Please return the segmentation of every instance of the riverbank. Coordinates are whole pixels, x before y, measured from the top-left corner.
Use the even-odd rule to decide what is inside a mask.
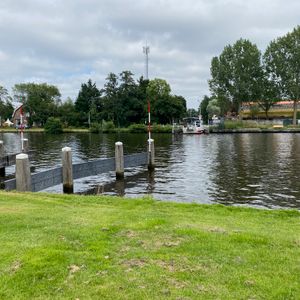
[[[272,128],[273,127],[265,128],[230,128],[220,129],[217,127],[211,127],[208,133],[216,134],[239,133],[300,133],[300,127],[290,128],[292,127]],[[126,128],[118,128],[112,129],[108,131],[102,133],[147,133],[147,127],[137,126]],[[97,132],[93,132],[87,128],[64,128],[63,131],[65,133],[100,133],[101,131]],[[172,126],[168,125],[169,126],[157,126],[151,131],[154,133],[172,133]],[[5,128],[0,128],[0,132],[7,133],[11,132],[13,133],[20,132],[14,128],[3,127]],[[25,130],[25,132],[45,132],[44,128],[30,128]]]
[[[300,133],[300,128],[288,128],[282,127],[284,128],[247,128],[227,129],[210,128],[210,133],[217,134],[238,133]]]
[[[146,125],[134,124],[126,128],[118,128],[112,127],[114,128],[106,129],[102,130],[99,126],[96,131],[93,127],[91,129],[87,128],[81,128],[71,127],[63,128],[63,132],[66,133],[146,133],[148,132],[148,128]],[[172,126],[170,125],[153,125],[151,129],[152,133],[172,133]],[[14,133],[19,132],[21,131],[11,127],[1,127],[0,132],[3,132],[8,133],[10,132]],[[33,127],[31,128],[25,129],[24,132],[45,132],[44,128]]]
[[[295,211],[275,211],[213,205],[207,205],[164,203],[147,199],[126,199],[117,197],[10,193],[0,192],[0,237],[1,241],[0,254],[0,298],[6,299],[17,298],[30,299],[34,298],[51,299],[247,299],[298,299],[300,295],[299,269],[300,251],[300,213]]]

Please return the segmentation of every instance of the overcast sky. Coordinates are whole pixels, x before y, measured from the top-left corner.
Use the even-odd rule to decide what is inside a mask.
[[[74,101],[82,84],[90,78],[97,83],[98,88],[102,88],[106,77],[109,72],[119,73],[124,70],[132,70],[136,79],[145,74],[145,61],[142,49],[147,40],[150,47],[149,66],[149,79],[162,78],[170,83],[173,94],[182,95],[187,99],[188,107],[197,107],[204,94],[209,94],[207,81],[210,76],[210,62],[212,57],[220,54],[225,45],[234,43],[240,37],[249,39],[263,51],[271,40],[288,32],[300,23],[300,0],[294,0],[171,0],[10,0],[0,0],[0,85],[6,87],[10,92],[15,83],[27,82],[46,83],[58,86],[62,94],[63,100],[70,96]]]

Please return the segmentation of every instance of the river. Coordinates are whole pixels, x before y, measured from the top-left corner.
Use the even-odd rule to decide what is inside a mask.
[[[231,205],[243,205],[255,207],[280,208],[300,208],[300,134],[292,133],[254,133],[250,134],[221,134],[181,136],[174,136],[167,134],[158,134],[154,135],[156,154],[156,170],[151,174],[143,167],[126,170],[124,181],[116,182],[113,172],[104,175],[90,177],[75,181],[75,192],[87,194],[99,193],[132,197],[151,195],[156,199],[168,201],[204,203],[219,203]],[[42,133],[26,133],[25,137],[29,139],[30,148],[36,152],[31,162],[32,171],[36,172],[56,166],[61,163],[61,148],[68,146],[72,148],[73,154],[73,162],[81,162],[102,157],[112,157],[114,153],[114,143],[121,140],[124,145],[124,154],[146,151],[147,139],[146,134],[100,134],[78,133],[55,135],[49,135]],[[4,142],[7,153],[14,153],[20,150],[20,136],[16,133],[1,133],[0,137]],[[61,192],[61,185],[45,190],[51,192]],[[12,175],[15,167],[9,167],[6,172]]]

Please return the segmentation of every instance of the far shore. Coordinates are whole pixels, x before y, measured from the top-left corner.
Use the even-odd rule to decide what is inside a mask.
[[[222,134],[245,133],[300,133],[300,127],[284,127],[280,128],[242,128],[226,129],[210,128],[210,134]],[[64,128],[62,133],[93,133],[87,128]],[[117,132],[130,133],[144,133],[140,131],[135,132],[126,128],[121,128],[119,129],[117,128],[108,132],[102,132],[105,133],[113,133]],[[0,127],[0,132],[5,133],[17,133],[21,131],[14,128]],[[37,132],[38,133],[45,132],[44,128],[40,128],[36,127],[37,128],[31,128],[23,130],[26,133],[30,132],[31,133]],[[152,133],[167,133],[172,134],[170,125],[170,131],[165,130],[161,132],[158,130]]]

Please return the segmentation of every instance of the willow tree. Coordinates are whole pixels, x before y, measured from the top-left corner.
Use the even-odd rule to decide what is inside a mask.
[[[288,33],[284,36],[272,41],[267,48],[264,57],[266,69],[271,79],[277,87],[282,98],[292,100],[293,102],[293,124],[296,125],[297,111],[297,106],[300,96],[300,26],[297,26],[292,32]]]

